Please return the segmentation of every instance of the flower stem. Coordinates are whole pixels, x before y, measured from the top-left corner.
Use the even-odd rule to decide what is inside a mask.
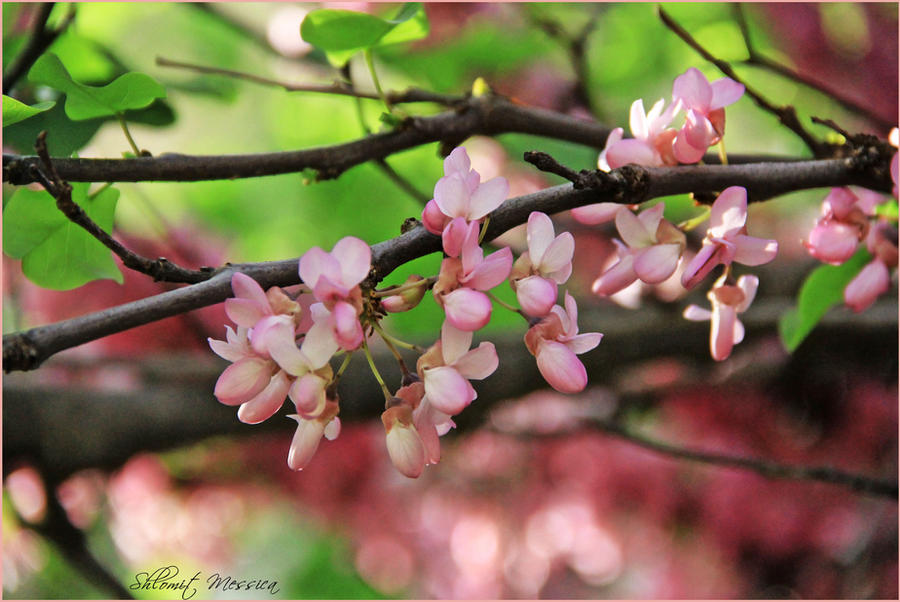
[[[367,342],[363,339],[362,347],[370,367],[370,369],[382,389],[384,395],[386,400],[390,400],[392,396],[383,379],[378,371],[368,347]]]
[[[679,223],[677,227],[683,231],[686,232],[690,231],[694,229],[709,218],[710,213],[710,209],[708,206],[704,206],[701,213],[694,217]]]
[[[418,345],[417,345],[403,341],[389,334],[379,327],[376,327],[381,337],[388,340],[396,346],[407,349],[413,350],[419,353],[424,353],[425,349]]]
[[[386,289],[373,291],[373,296],[377,298],[382,298],[395,295],[409,290],[424,286],[431,287],[438,280],[434,277],[423,279],[415,282],[394,287],[390,287]]]
[[[333,381],[336,382],[341,376],[349,364],[351,358],[354,352],[347,352],[344,359],[336,374],[334,376]]]
[[[503,307],[520,315],[527,321],[530,319],[523,313],[521,309],[515,307],[505,302],[489,291],[484,292],[495,302]]]
[[[726,150],[725,151],[724,139],[720,139],[718,146],[718,154],[722,165],[728,165]]]
[[[366,49],[364,53],[366,62],[368,67],[379,98],[381,98],[388,112],[392,114],[392,107],[381,86],[374,64],[373,55],[371,49]]]
[[[408,368],[403,358],[379,324],[373,322],[373,328],[380,336],[397,360],[403,374],[408,374],[409,372]]]
[[[480,245],[484,238],[487,231],[488,226],[490,222],[490,216],[486,216],[484,222],[482,223],[482,227],[480,232],[478,241]]]
[[[116,113],[116,116],[123,131],[136,157],[140,157],[141,153],[132,136],[131,135],[126,122],[122,114],[120,113]]]

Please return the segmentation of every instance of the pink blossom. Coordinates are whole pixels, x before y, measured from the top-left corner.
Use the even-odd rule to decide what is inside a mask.
[[[737,101],[744,93],[744,86],[728,78],[722,78],[710,84],[703,74],[697,68],[691,68],[675,79],[673,86],[673,101],[681,103],[686,111],[686,120],[673,142],[674,155],[681,163],[696,163],[702,158],[708,148],[718,142],[724,134],[725,122],[724,107]]]
[[[470,379],[482,380],[495,371],[499,362],[493,342],[482,342],[476,349],[470,349],[473,335],[453,326],[449,321],[445,321],[442,327],[441,339],[432,346],[417,362],[417,371],[424,384],[424,392],[434,409],[449,416],[458,414],[476,398],[477,394],[469,382]]]
[[[622,207],[626,207],[631,210],[636,210],[639,205],[624,205],[617,203],[605,202],[586,205],[571,210],[571,215],[579,222],[588,225],[596,225],[609,222],[614,220],[618,212]]]
[[[601,333],[590,333],[578,334],[577,317],[577,306],[573,297],[567,292],[565,296],[565,309],[557,305],[552,308],[551,313],[529,329],[525,336],[525,342],[529,352],[536,357],[538,368],[545,380],[556,390],[565,393],[576,393],[581,391],[587,386],[587,376],[586,369],[577,356],[590,350],[597,346],[603,337]]]
[[[642,99],[638,99],[632,104],[630,112],[630,128],[634,139],[623,139],[624,130],[616,127],[609,135],[604,149],[598,159],[598,166],[600,170],[608,171],[630,163],[647,166],[675,165],[677,162],[672,151],[672,142],[676,133],[674,129],[668,129],[669,124],[681,106],[679,102],[672,103],[667,109],[663,110],[664,102],[663,98],[654,104],[649,113],[645,113]]]
[[[411,478],[417,478],[423,472],[426,462],[426,456],[425,447],[413,421],[413,412],[409,406],[400,404],[389,408],[382,415],[382,421],[386,431],[386,441],[389,457],[396,468],[404,475]]]
[[[702,280],[716,266],[720,264],[728,265],[735,262],[751,266],[764,264],[774,259],[778,249],[778,241],[753,237],[746,235],[747,201],[746,189],[734,185],[724,190],[715,201],[711,209],[709,227],[700,250],[686,267],[682,277],[684,287],[690,289]]]
[[[665,207],[664,203],[660,203],[636,216],[629,209],[622,208],[617,214],[615,219],[618,231],[625,244],[616,241],[620,261],[599,276],[592,287],[593,293],[605,296],[615,294],[630,285],[638,279],[649,284],[658,284],[666,280],[675,272],[680,257],[685,246],[685,237],[683,233],[662,217]]]
[[[735,285],[725,284],[725,276],[719,279],[707,295],[712,305],[712,311],[691,304],[684,311],[684,318],[694,321],[711,320],[710,348],[712,357],[717,361],[723,361],[730,356],[733,346],[741,342],[744,336],[744,326],[736,316],[748,308],[754,299],[758,286],[758,277],[750,275],[740,276]]]
[[[331,401],[325,411],[316,418],[306,419],[297,415],[289,415],[288,417],[296,421],[298,425],[290,446],[287,459],[288,466],[293,470],[298,471],[306,467],[316,452],[322,437],[333,441],[339,436],[341,425],[340,420],[337,416],[338,410],[338,403]]]
[[[217,355],[233,363],[225,369],[216,382],[214,394],[219,401],[226,405],[237,405],[249,401],[266,388],[273,376],[278,370],[277,364],[269,358],[261,356],[254,351],[250,345],[247,328],[239,326],[236,334],[230,327],[226,325],[226,342],[209,338],[209,345]]]
[[[856,312],[863,311],[872,305],[878,297],[886,292],[890,287],[890,269],[898,265],[897,231],[885,222],[878,222],[870,231],[866,241],[868,250],[874,257],[845,288],[844,295],[845,303]]]
[[[874,213],[874,204],[880,199],[880,195],[873,196],[864,193],[861,198],[847,187],[832,189],[823,201],[821,215],[804,244],[811,255],[822,261],[835,265],[843,263],[855,253],[858,243],[866,237],[869,229],[868,215]]]
[[[574,252],[574,239],[568,231],[554,237],[555,233],[552,222],[546,214],[539,212],[532,212],[529,217],[527,228],[527,238],[528,250],[517,259],[510,274],[510,284],[516,292],[518,301],[523,311],[530,316],[539,317],[546,315],[557,301],[557,285],[565,282],[572,273],[572,259]]]

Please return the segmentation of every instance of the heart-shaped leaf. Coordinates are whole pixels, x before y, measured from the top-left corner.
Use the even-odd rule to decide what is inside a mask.
[[[56,104],[54,101],[47,101],[38,103],[34,105],[27,105],[9,96],[3,95],[2,100],[2,123],[3,127],[17,123],[51,108]]]
[[[66,93],[65,111],[68,117],[74,120],[84,120],[104,116],[115,115],[131,109],[141,109],[148,106],[156,99],[166,97],[166,91],[161,85],[149,76],[139,73],[126,73],[105,86],[97,87],[84,85],[74,81],[58,57],[51,53],[46,53],[37,60],[29,73],[29,78],[32,82],[49,86]]]
[[[338,9],[323,9],[312,11],[305,17],[301,27],[301,36],[307,42],[324,51],[333,65],[342,66],[357,52],[374,47],[416,40],[426,37],[430,28],[422,3],[406,3],[392,20],[387,20],[370,14]]]
[[[60,290],[73,289],[93,280],[108,278],[120,283],[124,280],[109,250],[80,226],[71,222],[57,207],[55,199],[46,192],[21,188],[12,196],[3,211],[3,251],[12,258],[22,259],[23,273],[34,283],[45,288]],[[91,198],[87,196],[88,183],[73,183],[72,197],[103,230],[111,232],[119,191],[109,186]]]

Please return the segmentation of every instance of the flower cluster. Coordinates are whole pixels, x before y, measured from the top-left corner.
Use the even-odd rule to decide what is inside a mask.
[[[221,374],[214,393],[222,403],[241,406],[237,417],[244,422],[258,423],[274,415],[289,396],[297,412],[288,416],[299,423],[287,457],[290,468],[301,471],[311,459],[323,437],[335,439],[340,429],[337,383],[352,354],[362,349],[385,395],[384,423],[388,454],[400,473],[413,478],[440,459],[439,438],[454,426],[453,418],[478,397],[470,381],[485,379],[496,371],[499,361],[494,344],[486,340],[473,348],[474,332],[489,323],[492,310],[491,290],[508,279],[522,308],[509,307],[530,321],[525,341],[546,381],[559,391],[574,393],[587,387],[587,372],[577,355],[594,348],[603,336],[598,333],[578,334],[576,301],[566,292],[564,309],[557,304],[559,286],[571,275],[575,241],[570,233],[555,234],[550,217],[537,211],[530,215],[527,228],[527,249],[513,265],[513,252],[507,246],[487,256],[481,246],[487,215],[504,202],[509,184],[501,177],[482,183],[464,148],[456,148],[444,161],[444,176],[435,184],[434,197],[424,209],[422,219],[427,230],[441,236],[445,255],[438,274],[430,279],[411,275],[404,284],[377,291],[364,283],[371,269],[371,248],[363,241],[349,236],[337,242],[330,253],[315,246],[300,257],[298,271],[304,285],[295,299],[276,286],[266,292],[251,277],[238,273],[232,277],[233,298],[226,300],[226,313],[237,324],[237,332],[228,326],[226,341],[209,340],[213,351],[233,363]],[[445,315],[439,339],[418,358],[415,373],[410,373],[394,344],[408,345],[387,334],[379,323],[386,313],[409,311],[418,305],[429,287]],[[368,349],[367,337],[377,332],[395,355],[403,373],[403,385],[392,394],[378,372]],[[344,354],[344,363],[335,374],[329,363],[334,354]]]

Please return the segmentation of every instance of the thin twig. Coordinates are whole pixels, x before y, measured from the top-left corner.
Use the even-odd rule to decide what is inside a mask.
[[[46,28],[47,21],[55,4],[51,2],[38,5],[34,26],[30,37],[24,49],[12,63],[3,75],[3,94],[9,94],[18,82],[28,71],[34,63],[53,42],[68,28],[75,16],[75,7],[74,3],[70,5],[65,17],[58,27],[52,30]]]
[[[765,56],[760,54],[752,43],[742,3],[736,3],[732,5],[749,57],[744,63],[750,65],[761,67],[822,93],[848,110],[865,117],[885,132],[895,125],[878,114],[871,109],[863,106],[839,92],[806,75],[792,69]]]
[[[185,283],[196,283],[208,279],[213,272],[214,268],[202,268],[198,270],[190,270],[179,266],[164,258],[154,260],[138,255],[125,247],[106,232],[89,217],[83,208],[72,200],[72,187],[60,178],[50,158],[46,143],[46,132],[41,132],[38,136],[35,146],[38,155],[43,165],[35,169],[35,177],[48,193],[56,199],[57,207],[69,220],[85,229],[88,233],[120,257],[126,267],[151,276],[158,281]]]
[[[818,140],[810,133],[801,124],[794,107],[788,106],[778,107],[767,100],[742,80],[728,62],[717,58],[696,41],[691,34],[669,16],[661,6],[658,9],[659,15],[664,24],[704,58],[712,63],[724,74],[735,81],[744,85],[746,94],[762,109],[776,116],[782,124],[803,140],[815,157],[821,158],[833,155],[833,147]]]
[[[421,192],[410,182],[400,174],[383,159],[377,159],[374,162],[388,177],[393,183],[410,197],[424,206],[432,197]]]
[[[591,424],[610,434],[642,447],[670,457],[709,464],[753,471],[767,478],[815,481],[828,483],[846,487],[860,493],[892,498],[896,500],[898,496],[898,483],[879,479],[824,466],[806,466],[782,464],[768,460],[700,451],[663,442],[633,432],[618,423],[605,420],[594,420]]]

